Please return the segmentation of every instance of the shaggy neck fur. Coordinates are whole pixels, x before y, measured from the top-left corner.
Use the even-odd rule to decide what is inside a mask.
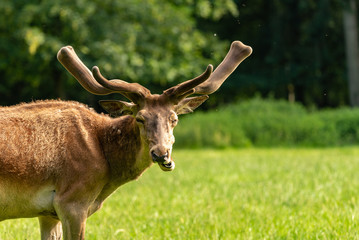
[[[111,170],[111,180],[117,184],[121,185],[131,180],[136,179],[149,167],[153,164],[149,154],[148,144],[145,140],[141,138],[139,129],[134,118],[131,116],[125,116],[119,118],[111,119],[109,123],[105,125],[105,129],[103,129],[103,136],[101,142],[106,160],[107,160]]]

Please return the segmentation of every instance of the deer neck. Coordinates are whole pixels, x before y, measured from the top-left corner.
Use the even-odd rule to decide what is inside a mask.
[[[118,117],[120,118],[111,119],[104,132],[103,143],[103,149],[105,157],[109,164],[111,175],[111,179],[120,185],[132,180],[137,179],[146,169],[152,165],[152,161],[149,154],[149,147],[147,142],[141,138],[139,129],[134,118],[131,116]]]

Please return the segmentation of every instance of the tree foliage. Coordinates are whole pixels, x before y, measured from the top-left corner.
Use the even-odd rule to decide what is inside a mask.
[[[72,45],[88,67],[98,65],[107,78],[121,78],[125,80],[139,82],[145,85],[166,86],[170,83],[186,80],[200,74],[209,62],[219,61],[224,55],[229,43],[225,41],[221,41],[212,35],[198,30],[196,24],[194,12],[198,8],[197,4],[208,5],[207,13],[197,13],[204,17],[211,17],[215,19],[228,12],[237,13],[232,1],[228,0],[228,6],[214,7],[221,1],[186,1],[174,3],[170,1],[151,0],[147,1],[137,0],[96,0],[92,1],[84,0],[25,1],[18,0],[12,1],[6,0],[0,6],[0,70],[3,80],[0,87],[0,102],[4,104],[20,101],[28,101],[32,98],[48,98],[59,97],[63,98],[82,99],[79,95],[79,86],[70,75],[65,72],[56,59],[56,53],[63,45]],[[17,92],[15,99],[13,92]]]
[[[33,99],[54,98],[58,97],[89,102],[93,97],[85,91],[63,68],[57,61],[56,54],[60,47],[71,44],[88,67],[98,65],[106,77],[138,82],[158,92],[171,85],[199,75],[210,62],[216,66],[225,55],[231,41],[240,40],[253,47],[254,52],[225,83],[219,92],[211,97],[208,106],[214,106],[218,104],[252,96],[257,94],[279,98],[287,98],[292,93],[296,100],[305,104],[323,107],[346,105],[349,101],[344,47],[343,20],[343,9],[348,7],[347,0],[276,0],[272,1],[248,0],[120,0],[55,0],[51,1],[29,0],[3,0],[0,6],[0,104],[5,105]]]

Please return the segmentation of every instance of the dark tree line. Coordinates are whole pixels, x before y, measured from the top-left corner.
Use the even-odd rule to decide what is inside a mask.
[[[249,63],[243,65],[244,76],[238,71],[238,81],[230,81],[228,88],[233,90],[237,85],[241,94],[249,97],[259,92],[263,95],[278,98],[287,98],[291,100],[299,101],[307,105],[313,105],[321,107],[328,106],[337,106],[349,104],[348,89],[346,71],[345,46],[342,16],[344,5],[344,1],[326,0],[313,0],[297,1],[293,0],[267,1],[254,0],[248,1],[238,1],[238,6],[240,14],[237,22],[231,18],[223,19],[220,25],[227,26],[232,29],[239,29],[235,31],[224,30],[222,34],[231,39],[240,38],[252,45],[254,50],[253,56],[248,59]]]

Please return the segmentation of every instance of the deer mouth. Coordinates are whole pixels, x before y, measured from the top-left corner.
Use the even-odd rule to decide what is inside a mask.
[[[154,163],[158,163],[158,164],[163,171],[171,171],[175,168],[175,164],[170,155],[167,151],[166,154],[160,156],[156,154],[154,150],[153,149],[150,153],[153,161]]]
[[[174,170],[175,166],[175,165],[174,161],[170,160],[167,162],[158,163],[160,167],[163,171],[170,171]]]

